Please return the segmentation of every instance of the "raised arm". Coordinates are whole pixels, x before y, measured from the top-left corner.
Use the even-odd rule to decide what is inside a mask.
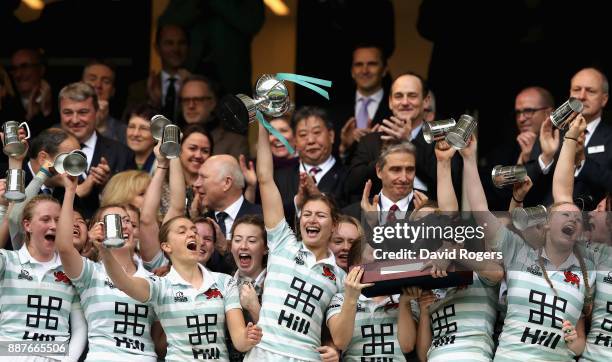
[[[397,337],[402,353],[409,353],[413,351],[415,347],[417,335],[416,324],[412,314],[411,301],[420,297],[422,292],[420,288],[416,287],[404,288],[399,301],[399,308],[397,326]]]
[[[169,161],[170,174],[169,180],[170,196],[170,203],[169,208],[164,218],[163,222],[164,222],[176,216],[181,216],[185,215],[185,207],[186,191],[184,174],[180,158],[176,158]]]
[[[93,241],[96,243],[100,253],[101,260],[104,264],[107,273],[114,285],[129,296],[141,302],[145,302],[149,300],[150,296],[150,287],[148,282],[143,278],[127,274],[121,265],[117,261],[109,249],[100,244],[100,241]],[[99,229],[94,232],[101,232],[102,225],[99,224],[93,227]]]
[[[456,151],[445,141],[437,141],[435,149],[435,153],[437,161],[437,198],[439,209],[443,212],[458,211],[458,203],[455,191],[453,186],[451,172],[451,160]]]
[[[270,229],[278,225],[285,216],[283,206],[283,202],[277,186],[274,181],[274,177],[273,160],[267,132],[263,126],[259,125],[256,172],[258,181],[260,186],[260,193],[264,218],[265,226]]]
[[[476,138],[472,135],[470,143],[467,147],[459,151],[463,158],[464,162],[463,173],[464,171],[464,181],[470,186],[466,188],[467,197],[470,207],[479,225],[488,224],[484,229],[486,239],[489,240],[493,239],[502,224],[488,209],[488,205],[482,184],[480,180],[477,163],[477,158],[476,154],[477,144]]]
[[[158,220],[158,213],[162,191],[162,187],[169,167],[169,161],[159,154],[159,143],[154,149],[157,161],[157,167],[146,191],[141,214],[141,222],[139,232],[140,232],[141,254],[143,261],[149,262],[161,251],[158,238],[159,227]]]
[[[327,324],[334,343],[340,350],[346,350],[353,336],[357,305],[358,300],[362,289],[374,285],[372,284],[361,284],[360,281],[364,271],[361,267],[355,267],[350,271],[346,277],[345,282],[344,299],[342,304],[340,313],[335,315],[328,319]]]
[[[56,234],[55,243],[65,272],[69,278],[76,278],[80,276],[83,269],[83,261],[81,256],[74,246],[72,241],[73,229],[73,221],[74,213],[73,206],[78,180],[77,178],[65,174],[61,176],[65,189],[64,197],[59,219],[56,230]]]
[[[582,115],[578,115],[571,124],[570,128],[564,136],[564,140],[558,160],[554,171],[552,189],[554,202],[573,202],[573,197],[575,162],[576,149],[580,137],[586,128],[586,121]]]

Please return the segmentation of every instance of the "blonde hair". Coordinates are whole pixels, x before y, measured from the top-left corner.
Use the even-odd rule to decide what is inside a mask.
[[[133,198],[135,196],[142,192],[146,191],[152,177],[144,171],[130,170],[118,173],[109,180],[102,192],[100,204],[103,207],[109,205],[116,205],[129,204]]]

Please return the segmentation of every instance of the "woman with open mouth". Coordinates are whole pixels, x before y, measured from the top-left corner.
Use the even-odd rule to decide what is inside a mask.
[[[56,248],[56,224],[60,211],[60,204],[53,198],[46,195],[39,195],[28,201],[23,210],[21,223],[25,237],[25,244],[17,251],[0,250],[0,339],[7,349],[7,342],[17,342],[38,341],[36,347],[49,348],[49,352],[65,352],[66,358],[77,361],[87,343],[86,331],[87,327],[77,292],[71,281],[66,275]],[[51,357],[44,357],[45,353],[40,353],[42,357],[35,361],[57,361]],[[72,213],[70,219],[70,234],[66,240],[72,245]],[[46,308],[45,316],[41,316],[41,308]],[[48,346],[42,341],[53,341]],[[4,198],[3,191],[0,198]]]
[[[239,351],[247,351],[261,340],[261,329],[251,323],[245,325],[235,280],[227,275],[210,271],[199,263],[201,240],[192,221],[182,216],[177,216],[164,223],[160,229],[159,238],[163,252],[169,257],[172,266],[169,273],[164,277],[152,277],[144,278],[126,273],[111,251],[101,246],[100,253],[104,264],[115,286],[140,302],[151,308],[157,315],[165,332],[168,345],[166,360],[216,359],[228,362],[228,353],[225,343],[225,325],[229,330],[232,341]],[[194,334],[196,326],[206,326],[206,334]]]
[[[239,290],[240,300],[243,310],[244,321],[256,323],[259,321],[259,312],[261,308],[261,299],[266,275],[267,255],[267,237],[263,220],[261,216],[257,215],[246,215],[236,220],[232,226],[230,234],[232,238],[230,246],[231,255],[237,268],[233,278],[237,281]],[[244,354],[237,351],[228,340],[228,348],[230,351],[230,362],[238,362],[244,360]]]
[[[473,136],[470,145],[460,152],[464,161],[464,179],[471,185],[467,190],[467,196],[477,222],[484,227],[485,237],[491,249],[503,252],[507,286],[507,312],[494,361],[573,361],[574,357],[583,353],[585,346],[585,315],[589,315],[592,307],[592,288],[594,277],[593,266],[589,259],[585,261],[577,244],[583,231],[582,211],[573,202],[572,198],[567,199],[559,197],[557,181],[553,183],[554,204],[549,209],[545,243],[542,248],[534,249],[519,236],[505,227],[489,210],[478,172],[475,153],[476,141]],[[586,126],[583,116],[578,116],[565,136],[565,144],[576,139]],[[547,119],[542,126],[543,138],[554,135],[551,121]],[[553,180],[557,179],[567,170],[556,168]],[[573,167],[569,176],[573,178]]]
[[[66,190],[57,229],[57,246],[66,274],[71,280],[78,292],[88,325],[89,350],[86,361],[123,361],[130,359],[137,361],[158,361],[152,333],[159,333],[160,328],[159,323],[155,324],[156,317],[150,307],[128,296],[113,284],[104,266],[81,256],[72,243],[73,227],[73,204],[78,178],[63,175],[64,185]],[[126,243],[122,246],[111,250],[122,270],[131,275],[146,277],[153,275],[134,261],[133,227],[129,216],[125,207],[118,205],[108,205],[97,210],[92,220],[88,236],[97,245],[105,239],[103,221],[105,215],[116,214],[121,216],[123,237]],[[129,312],[137,321],[137,327],[118,328],[124,321]]]
[[[609,306],[612,295],[612,281],[610,277],[612,269],[612,249],[609,243],[612,232],[612,218],[611,207],[602,202],[596,210],[589,212],[589,218],[590,228],[589,232],[590,240],[584,247],[586,254],[593,258],[596,272],[594,289],[593,306],[589,333],[586,337],[585,349],[578,361],[603,361],[612,360],[612,353],[609,341],[612,337],[610,322],[612,315]],[[574,128],[579,128],[577,133],[573,128],[567,133],[558,159],[553,182],[553,190],[555,198],[567,202],[572,200],[574,188],[574,168],[576,155],[577,141],[573,139],[582,132],[587,125],[580,121]]]
[[[256,172],[260,188],[269,252],[266,278],[259,317],[259,323],[263,331],[262,341],[245,356],[245,361],[317,361],[328,358],[328,347],[321,347],[321,327],[324,321],[324,312],[334,295],[342,290],[345,272],[336,265],[335,259],[328,247],[333,231],[337,226],[337,212],[332,200],[323,195],[306,198],[298,221],[302,240],[298,240],[285,219],[282,199],[273,178],[274,169],[272,153],[266,130],[260,126],[258,139]]]
[[[456,260],[446,260],[434,259],[425,264],[424,270],[430,269],[431,274],[434,278],[447,277],[446,271],[451,262],[467,270],[472,270],[472,283],[461,286],[424,291],[418,299],[418,328],[416,340],[416,350],[420,360],[435,362],[452,360],[480,362],[492,361],[494,350],[493,332],[497,315],[498,287],[504,275],[503,269],[497,262],[489,260],[480,261],[460,258]],[[451,160],[456,152],[446,141],[437,141],[434,149],[437,162],[437,203],[425,203],[409,216],[412,221],[414,216],[427,225],[441,225],[458,218],[459,205],[452,181],[451,170]],[[438,252],[454,252],[481,250],[480,239],[468,239],[462,242],[442,239]],[[427,243],[436,242],[431,239],[426,239],[417,244],[421,248],[428,248]]]

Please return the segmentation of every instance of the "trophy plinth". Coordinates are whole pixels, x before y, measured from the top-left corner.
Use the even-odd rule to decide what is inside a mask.
[[[427,260],[391,260],[374,262],[362,265],[364,272],[360,283],[374,283],[374,286],[362,289],[362,294],[368,297],[387,295],[401,294],[404,287],[417,286],[427,290],[453,287],[471,284],[473,283],[473,271],[469,270],[460,270],[453,264],[450,265],[447,271],[448,276],[443,278],[432,278],[429,268],[421,272],[421,268],[427,263]]]

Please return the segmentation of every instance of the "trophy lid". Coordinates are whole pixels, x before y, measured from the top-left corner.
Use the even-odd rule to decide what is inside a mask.
[[[255,118],[256,107],[254,102],[247,96],[241,94],[237,95],[229,94],[222,98],[215,112],[225,127],[230,130],[240,134],[246,133],[248,129],[248,125],[251,120]]]
[[[256,84],[254,97],[255,97],[258,109],[262,112],[271,117],[280,117],[288,111],[290,107],[289,92],[284,82],[269,74],[265,74],[259,78]]]
[[[151,121],[151,132],[154,139],[161,142],[164,127],[167,125],[173,123],[163,115],[156,115],[151,118],[150,123]]]

